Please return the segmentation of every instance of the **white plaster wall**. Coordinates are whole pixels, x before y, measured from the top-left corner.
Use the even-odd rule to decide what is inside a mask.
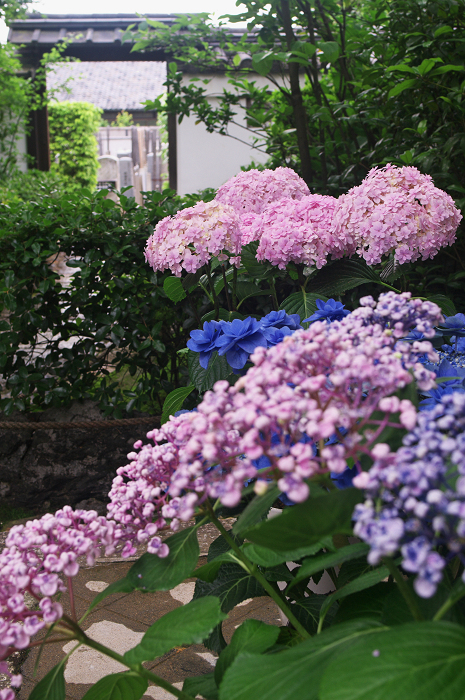
[[[23,129],[21,130],[18,136],[17,143],[17,160],[16,160],[18,168],[23,172],[25,172],[28,170],[27,157],[27,147],[26,136]]]
[[[99,127],[98,137],[101,147],[101,155],[110,155],[116,157],[119,152],[126,152],[131,153],[132,149],[132,133],[131,128],[119,127]]]
[[[20,171],[25,172],[28,170],[27,164],[27,149],[26,136],[24,130],[22,126],[20,126],[16,140],[16,163]]]
[[[249,164],[252,160],[257,163],[265,163],[268,158],[266,154],[252,147],[253,133],[234,125],[227,128],[230,134],[248,142],[242,143],[228,136],[208,132],[203,124],[196,124],[196,116],[184,117],[182,123],[177,125],[177,168],[178,194],[183,195],[208,187],[217,188],[230,178],[240,172],[241,167]],[[207,87],[209,100],[214,107],[219,103],[216,95],[221,94],[224,88],[233,89],[228,84],[228,78],[224,76],[200,76],[204,79],[211,78]],[[257,75],[252,78],[260,86],[270,83],[265,79]],[[236,121],[245,125],[244,113],[238,109]],[[184,83],[188,84],[191,76],[186,76]]]

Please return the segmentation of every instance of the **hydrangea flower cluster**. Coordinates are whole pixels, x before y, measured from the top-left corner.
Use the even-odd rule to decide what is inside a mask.
[[[103,547],[106,554],[111,554],[115,549],[120,527],[93,511],[75,510],[66,506],[53,515],[48,514],[39,519],[11,528],[0,556],[0,660],[7,658],[15,649],[20,650],[28,647],[31,637],[44,627],[59,620],[63,614],[62,606],[53,600],[55,594],[66,590],[62,577],[73,578],[79,571],[78,557],[85,556],[89,565],[93,563]],[[26,606],[25,595],[26,591],[38,602],[38,609],[31,610]]]
[[[194,206],[180,211],[173,217],[167,217],[158,223],[153,233],[148,240],[145,252],[146,259],[153,269],[162,271],[169,268],[175,276],[181,276],[182,270],[193,273],[209,261],[212,256],[216,256],[221,260],[227,259],[226,252],[232,255],[230,262],[238,266],[241,262],[239,257],[241,246],[240,220],[233,208],[217,201],[207,203],[199,202]]]
[[[217,350],[219,355],[226,355],[227,362],[235,371],[243,368],[247,362],[251,353],[259,346],[270,347],[275,345],[300,327],[300,318],[298,314],[287,315],[285,310],[277,311],[273,311],[258,321],[250,316],[243,320],[235,319],[231,322],[221,321],[215,321],[205,322],[202,330],[191,331],[190,338],[187,342],[187,347],[193,351],[200,353],[199,361],[201,366],[206,369],[213,353]]]
[[[453,200],[448,194],[434,186],[430,176],[421,174],[415,167],[398,168],[389,164],[384,168],[371,170],[361,184],[339,198],[335,209],[331,234],[340,239],[345,238],[353,243],[355,251],[370,264],[379,263],[384,255],[394,252],[396,261],[400,264],[416,260],[421,256],[423,260],[434,257],[440,248],[453,243],[456,231],[462,217]]]
[[[457,556],[465,563],[465,394],[455,393],[443,396],[439,404],[419,415],[417,425],[404,439],[404,444],[395,455],[380,458],[371,469],[355,478],[354,483],[366,489],[368,497],[365,503],[357,506],[355,512],[356,523],[354,533],[370,545],[369,562],[375,566],[383,556],[392,556],[401,550],[403,570],[417,574],[413,585],[418,595],[427,598],[432,596],[442,578],[442,572],[448,560]]]
[[[231,206],[239,215],[250,214],[261,214],[270,203],[285,199],[299,200],[310,193],[309,189],[304,180],[298,176],[294,170],[284,167],[279,167],[274,170],[266,169],[262,171],[254,169],[240,173],[229,180],[219,188],[215,200],[225,205]]]
[[[325,302],[318,298],[316,301],[317,311],[311,316],[303,321],[305,323],[313,323],[313,322],[325,319],[329,323],[336,320],[341,320],[350,313],[341,302],[338,302],[333,299],[329,299]]]
[[[302,263],[306,265],[316,265],[317,269],[325,265],[330,254],[335,258],[340,257],[344,254],[350,254],[355,251],[348,245],[343,235],[333,235],[330,229],[337,200],[329,196],[309,195],[299,200],[283,199],[268,206],[260,216],[256,215],[246,228],[243,224],[244,234],[247,240],[258,240],[257,260],[267,260],[280,269],[284,269],[289,262]]]
[[[112,489],[109,510],[114,519],[123,523],[127,540],[152,536],[159,519],[188,520],[206,497],[218,499],[229,508],[239,503],[244,482],[258,478],[257,489],[266,488],[266,479],[272,479],[292,502],[302,502],[309,494],[307,479],[320,472],[344,473],[349,457],[356,462],[361,453],[378,456],[390,453],[388,446],[375,443],[387,423],[412,428],[416,420],[416,411],[409,401],[391,395],[412,380],[411,368],[424,390],[434,385],[434,375],[417,362],[417,357],[425,353],[433,360],[436,356],[429,342],[399,343],[397,339],[419,324],[426,334],[442,317],[437,305],[410,299],[410,294],[396,295],[381,295],[378,305],[369,297],[364,300],[363,306],[341,320],[330,323],[317,321],[307,330],[299,330],[271,348],[258,346],[250,358],[254,366],[231,387],[226,381],[217,382],[212,391],[206,393],[196,411],[173,417],[159,429],[148,434],[155,444],[130,455],[131,464],[120,469]],[[336,434],[340,443],[327,445],[317,454],[317,446]],[[259,472],[255,461],[264,456],[269,460],[269,467]],[[371,417],[375,410],[382,412],[381,420]],[[391,307],[392,318],[385,313]]]

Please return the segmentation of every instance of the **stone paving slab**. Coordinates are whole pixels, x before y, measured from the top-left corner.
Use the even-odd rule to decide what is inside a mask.
[[[138,643],[149,626],[166,613],[190,601],[194,592],[195,579],[188,579],[170,591],[147,593],[138,592],[127,594],[121,593],[107,597],[89,616],[82,626],[89,636],[121,653]],[[162,657],[145,665],[148,669],[180,688],[185,677],[200,675],[211,672],[216,662],[216,656],[201,644],[173,649]],[[124,670],[118,663],[82,645],[71,657],[65,670],[66,700],[80,700],[95,682],[106,675]],[[133,562],[116,558],[101,561],[93,567],[83,566],[73,581],[75,606],[78,617],[82,616],[94,597],[108,585],[125,576]],[[77,642],[73,642],[45,645],[42,649],[39,667],[36,674],[35,666],[39,650],[35,649],[30,652],[22,667],[24,681],[17,700],[26,700],[34,687],[64,656]],[[233,610],[223,624],[223,633],[228,643],[235,630],[245,619],[254,618],[273,625],[282,625],[279,609],[269,597],[263,597],[243,602]],[[209,544],[218,534],[216,529],[206,525],[200,533],[201,557],[198,564],[205,564]],[[143,699],[170,700],[175,697],[158,687],[150,685]],[[65,612],[70,615],[69,597],[67,593],[61,599]]]

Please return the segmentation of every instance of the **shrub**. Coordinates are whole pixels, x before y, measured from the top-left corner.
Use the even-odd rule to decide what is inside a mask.
[[[98,162],[97,157],[97,142],[95,134],[100,124],[100,117],[102,110],[89,103],[78,102],[51,103],[48,108],[49,114],[50,140],[51,170],[66,178],[68,191],[77,191],[84,187],[95,188],[97,181]]]
[[[7,392],[0,404],[5,412],[64,405],[75,399],[94,397],[107,414],[121,416],[123,410],[160,410],[164,395],[185,382],[182,357],[176,352],[185,346],[189,331],[200,323],[195,305],[176,308],[163,291],[163,283],[167,275],[151,273],[143,254],[146,240],[160,219],[194,203],[199,197],[177,197],[173,191],[147,193],[146,207],[137,206],[134,200],[121,195],[118,204],[105,198],[106,190],[92,194],[88,189],[73,193],[23,202],[15,201],[0,205],[0,307],[4,311],[0,327],[0,371],[6,381]],[[75,270],[71,285],[63,288],[52,266],[60,251],[71,258],[67,264]],[[202,302],[200,294],[195,297],[200,310]]]

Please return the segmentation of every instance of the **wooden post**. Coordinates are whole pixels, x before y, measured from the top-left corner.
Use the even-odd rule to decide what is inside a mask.
[[[27,153],[30,158],[31,163],[30,167],[43,171],[50,171],[50,144],[48,114],[46,103],[43,107],[32,111],[29,115],[28,124],[27,147]],[[45,85],[40,86],[40,97],[44,96],[45,92]]]

